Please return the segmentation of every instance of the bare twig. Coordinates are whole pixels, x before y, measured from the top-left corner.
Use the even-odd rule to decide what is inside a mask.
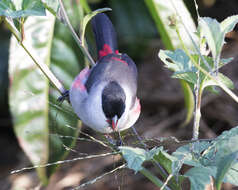
[[[30,170],[38,168],[42,168],[54,165],[60,164],[73,162],[75,161],[88,159],[97,158],[109,156],[119,154],[119,152],[114,152],[110,153],[106,153],[97,155],[91,155],[83,157],[79,157],[68,160],[64,160],[50,163],[40,165],[36,165],[31,167],[27,167],[17,170],[11,171],[11,174],[13,174],[28,170]]]
[[[36,55],[33,56],[32,54],[33,53],[28,50],[31,49],[27,47],[22,40],[21,35],[12,22],[7,18],[4,19],[4,20],[8,28],[16,38],[20,45],[30,57],[33,61],[40,69],[48,79],[62,95],[65,91],[65,89],[63,85],[56,77],[48,67],[47,65],[40,62]]]
[[[87,48],[83,46],[82,41],[82,39],[80,39],[74,30],[70,22],[64,7],[62,0],[59,0],[60,10],[63,12],[61,12],[64,20],[66,24],[69,28],[76,42],[85,56],[86,56],[92,66],[95,66],[95,63],[90,54],[91,53],[89,53]]]
[[[104,177],[117,171],[121,169],[126,168],[126,164],[124,164],[114,169],[99,176],[87,182],[82,184],[79,186],[72,189],[70,190],[77,190],[86,186],[89,185],[93,184]]]

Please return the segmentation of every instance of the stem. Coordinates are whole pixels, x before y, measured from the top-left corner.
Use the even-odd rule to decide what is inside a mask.
[[[196,100],[195,101],[195,106],[194,119],[193,132],[193,136],[192,140],[197,140],[199,135],[199,130],[201,114],[200,108],[201,110],[201,102],[202,92],[202,88],[200,86],[199,81],[199,77],[198,79],[198,83],[196,84],[195,91]]]
[[[30,49],[31,48],[27,48],[22,41],[22,38],[20,33],[15,27],[12,23],[11,21],[6,18],[4,20],[8,28],[16,38],[20,45],[30,57],[33,61],[40,69],[48,79],[55,87],[58,91],[62,94],[66,91],[63,85],[56,77],[51,71],[46,64],[40,63],[42,62],[37,61],[36,57],[38,57],[35,55],[33,56],[28,49]]]
[[[153,183],[158,187],[160,188],[164,186],[163,185],[164,183],[158,178],[154,175],[148,170],[146,168],[142,168],[144,169],[140,170],[141,175],[142,174]],[[167,186],[165,186],[164,189],[167,190],[172,190]]]
[[[202,90],[200,82],[200,72],[198,69],[197,74],[197,82],[195,86],[194,84],[195,100],[195,106],[194,117],[193,134],[193,140],[197,140],[199,135],[200,120],[201,116],[201,106]],[[201,35],[199,38],[199,46],[200,52],[203,52],[202,42]],[[198,64],[200,67],[201,61],[200,56],[198,60]],[[197,2],[195,0],[193,1]]]
[[[96,65],[94,61],[88,51],[86,47],[84,47],[82,43],[82,39],[80,39],[74,30],[70,22],[64,7],[62,0],[59,0],[60,9],[62,12],[62,16],[64,20],[69,28],[71,32],[73,37],[83,53],[88,59],[91,65],[94,66]]]
[[[174,175],[170,174],[161,188],[161,190],[165,190],[164,189],[168,183],[169,181],[173,176]]]
[[[194,0],[194,3],[196,11],[197,17],[200,18],[199,12],[198,9],[198,5],[196,1],[197,0]]]

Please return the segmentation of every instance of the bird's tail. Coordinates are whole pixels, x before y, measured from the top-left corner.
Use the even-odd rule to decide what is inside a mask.
[[[117,47],[116,34],[115,30],[109,18],[103,13],[98,13],[92,20],[92,24],[94,33],[96,40],[97,49],[99,58],[101,58],[109,54],[114,53],[118,53]]]

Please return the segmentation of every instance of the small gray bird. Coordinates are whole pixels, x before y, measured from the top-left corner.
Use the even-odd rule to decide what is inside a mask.
[[[95,16],[92,21],[93,30],[95,35],[98,52],[98,60],[95,66],[90,69],[87,67],[80,72],[75,79],[70,89],[69,94],[70,101],[75,112],[84,124],[97,131],[103,133],[109,133],[117,131],[121,131],[130,128],[137,120],[140,114],[140,104],[139,100],[136,96],[137,90],[137,69],[135,64],[128,55],[119,53],[117,47],[116,34],[113,26],[110,20],[103,12]]]

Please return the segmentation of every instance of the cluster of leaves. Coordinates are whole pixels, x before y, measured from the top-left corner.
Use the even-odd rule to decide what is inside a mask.
[[[226,131],[216,138],[210,141],[201,141],[196,143],[196,147],[192,152],[192,143],[180,147],[170,155],[163,147],[154,148],[150,150],[146,150],[139,148],[125,147],[120,147],[121,152],[126,160],[129,168],[134,170],[136,172],[140,171],[143,175],[145,169],[142,164],[146,162],[158,163],[165,169],[168,175],[163,177],[165,181],[169,176],[170,178],[165,189],[181,189],[182,182],[186,179],[190,180],[192,190],[204,190],[206,186],[212,182],[211,177],[215,178],[215,184],[217,189],[220,189],[222,182],[228,182],[234,185],[238,186],[238,164],[237,159],[238,153],[238,149],[237,145],[238,141],[238,126],[228,131]],[[190,166],[190,169],[183,174],[180,173],[182,166]],[[157,184],[161,188],[164,183],[161,182]],[[144,175],[146,176],[150,179],[148,175]]]
[[[227,59],[220,59],[221,51],[224,44],[225,34],[233,30],[234,26],[238,23],[238,16],[232,16],[219,23],[214,19],[199,17],[198,28],[191,24],[189,15],[187,15],[187,9],[182,5],[182,1],[175,1],[171,0],[168,2],[152,1],[147,1],[148,5],[158,27],[158,29],[163,38],[165,46],[169,49],[177,49],[173,51],[169,50],[160,50],[159,56],[169,70],[175,71],[171,77],[180,79],[184,83],[183,88],[187,95],[186,99],[189,99],[188,106],[188,113],[187,122],[192,118],[190,112],[194,112],[194,102],[192,90],[198,88],[199,90],[198,96],[201,98],[204,89],[210,87],[211,90],[215,91],[214,86],[220,86],[217,81],[219,81],[229,88],[233,88],[233,83],[229,78],[218,72],[220,68],[230,62],[233,58]],[[136,172],[139,171],[159,187],[166,189],[181,189],[181,184],[184,179],[189,178],[192,189],[205,189],[206,185],[212,184],[211,178],[214,177],[216,188],[220,190],[222,182],[228,182],[238,186],[237,176],[238,178],[237,165],[237,136],[238,128],[236,127],[225,132],[215,139],[210,141],[202,141],[189,144],[180,147],[170,155],[161,147],[155,148],[149,150],[127,147],[121,147],[121,152],[128,163],[128,167],[132,169]],[[160,175],[165,182],[159,181],[159,179],[152,174],[144,171],[142,164],[147,161],[159,164],[166,170],[167,175]],[[179,173],[183,165],[190,166],[190,169],[183,174]],[[176,10],[176,6],[183,15],[182,17]],[[177,21],[177,15],[183,20]],[[204,51],[207,44],[209,50]],[[161,16],[167,13],[167,17]],[[212,56],[208,56],[210,51]]]
[[[198,64],[203,69],[212,75],[217,75],[215,79],[222,81],[226,86],[230,88],[234,88],[232,81],[221,73],[216,74],[218,71],[218,69],[230,62],[233,58],[225,59],[220,59],[221,53],[222,48],[225,42],[224,39],[226,33],[232,31],[238,21],[238,16],[232,16],[222,21],[224,22],[218,23],[215,19],[204,17],[206,18],[199,18],[199,22],[198,31],[199,38],[204,39],[203,44],[207,43],[212,55],[212,57],[206,55],[202,55],[196,52],[190,52],[189,56],[183,49],[176,49],[175,51],[161,50],[159,54],[160,59],[167,65],[165,66],[174,72],[172,77],[184,80],[194,89],[194,85],[196,85],[199,81],[201,92],[207,87],[211,86],[218,85],[218,84],[199,68],[194,64],[194,62]]]

